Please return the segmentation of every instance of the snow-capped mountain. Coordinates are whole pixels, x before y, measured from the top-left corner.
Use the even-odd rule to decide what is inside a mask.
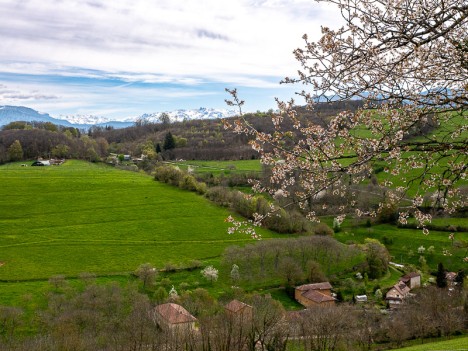
[[[76,115],[60,115],[60,119],[63,119],[68,121],[73,124],[82,125],[89,125],[104,124],[112,121],[110,119],[105,117],[93,115],[86,115],[78,114]]]
[[[230,117],[237,115],[236,111],[220,109],[207,108],[203,108],[188,110],[181,109],[173,111],[157,112],[134,117],[130,117],[124,120],[116,121],[105,117],[92,115],[60,115],[59,119],[52,117],[46,113],[40,113],[30,108],[21,106],[0,106],[0,126],[16,121],[25,121],[30,122],[35,121],[50,122],[58,125],[69,126],[86,129],[92,126],[111,126],[115,128],[124,128],[133,125],[136,121],[143,120],[159,124],[161,115],[165,113],[169,116],[170,122],[178,122],[186,120],[205,119],[212,119]]]
[[[163,113],[167,114],[170,118],[170,122],[178,122],[186,120],[190,120],[211,119],[232,117],[238,114],[236,111],[232,110],[221,109],[207,108],[200,107],[199,109],[192,109],[188,110],[180,109],[173,111],[157,112],[149,114],[144,114],[140,116],[134,120],[142,119],[146,120],[150,122],[159,122],[160,118]]]
[[[59,125],[68,126],[72,126],[72,124],[66,120],[56,119],[52,117],[46,113],[40,113],[37,111],[27,107],[19,106],[7,106],[0,106],[0,126],[8,124],[12,122],[19,121],[34,122],[50,122]]]

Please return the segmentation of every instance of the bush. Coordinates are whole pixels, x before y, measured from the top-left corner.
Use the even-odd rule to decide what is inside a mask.
[[[334,232],[333,231],[329,226],[324,223],[319,223],[314,229],[314,234],[318,235],[327,236],[333,236]]]
[[[383,236],[382,239],[382,241],[386,246],[389,245],[393,244],[393,238],[387,237],[388,236]]]
[[[197,182],[193,176],[189,175],[184,175],[180,181],[179,182],[178,186],[182,189],[186,190],[193,191],[195,192],[197,189]]]
[[[178,186],[179,184],[182,180],[184,175],[182,171],[181,170],[175,167],[162,165],[164,166],[159,166],[155,168],[154,173],[154,178],[159,181]]]

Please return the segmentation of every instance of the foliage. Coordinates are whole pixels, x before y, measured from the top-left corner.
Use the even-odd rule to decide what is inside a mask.
[[[446,274],[447,272],[442,263],[439,263],[438,266],[436,277],[436,281],[437,287],[442,288],[448,287],[447,286],[447,279]]]
[[[240,279],[239,265],[233,264],[231,269],[230,274],[231,279],[234,284],[238,282]]]
[[[392,261],[403,264],[408,264],[419,265],[419,255],[416,255],[418,248],[423,245],[426,248],[425,257],[428,267],[433,270],[437,270],[437,265],[440,261],[447,267],[454,271],[464,267],[467,264],[462,260],[466,255],[466,245],[463,247],[452,246],[448,237],[448,233],[433,230],[429,236],[422,235],[420,230],[416,229],[401,228],[394,225],[386,224],[380,224],[374,225],[370,228],[365,227],[365,222],[358,226],[356,226],[354,221],[347,220],[343,223],[341,232],[335,233],[334,237],[341,242],[346,243],[355,243],[363,244],[366,238],[370,237],[378,240],[386,245],[389,252],[392,257]],[[462,221],[466,219],[460,218],[455,218],[452,220]],[[461,232],[461,235],[466,236],[466,232]],[[411,250],[412,256],[407,255]]]
[[[283,196],[293,204],[298,203],[311,220],[317,220],[317,215],[308,205],[322,193],[329,192],[343,199],[336,218],[341,222],[346,214],[353,212],[358,216],[367,215],[373,217],[406,201],[406,191],[414,184],[419,184],[415,194],[410,194],[410,207],[399,212],[399,220],[403,225],[411,212],[427,234],[425,226],[431,219],[431,215],[420,210],[424,195],[429,191],[435,194],[431,205],[450,213],[467,205],[466,194],[459,192],[460,185],[465,184],[467,161],[467,129],[466,108],[468,104],[466,83],[467,77],[465,41],[468,20],[467,5],[456,0],[430,1],[419,0],[402,4],[387,1],[327,0],[339,7],[345,24],[337,30],[322,26],[322,38],[313,43],[304,35],[305,47],[295,50],[295,56],[302,67],[297,78],[285,78],[284,83],[302,83],[312,91],[304,90],[298,93],[312,110],[322,101],[344,101],[358,98],[364,100],[364,105],[355,111],[343,111],[329,120],[313,121],[302,118],[297,114],[293,99],[288,103],[278,101],[279,112],[270,117],[275,132],[263,132],[242,116],[234,123],[226,122],[226,127],[239,134],[254,138],[248,142],[259,155],[262,163],[272,168],[272,174],[268,184],[257,182],[254,190],[275,195],[280,189]],[[355,199],[359,186],[366,183],[381,163],[385,164],[384,172],[393,176],[375,184],[384,191],[385,197],[376,207],[359,208]],[[242,103],[235,90],[228,90],[232,98],[227,105],[237,106],[242,115]],[[255,224],[261,223],[265,217],[259,215]],[[427,132],[436,127],[437,133]]]
[[[167,150],[171,150],[175,148],[176,147],[176,143],[174,138],[171,132],[167,132],[169,133],[166,133],[163,146],[163,149],[167,151]]]
[[[8,148],[8,156],[11,162],[12,161],[18,161],[23,159],[23,150],[21,144],[19,140],[15,140]]]
[[[381,244],[378,240],[369,238],[365,240],[365,246],[367,266],[368,274],[369,278],[374,279],[378,278],[382,276],[387,272],[390,256],[385,246]]]
[[[136,271],[135,270],[135,275],[142,281],[143,285],[143,289],[145,289],[150,286],[153,285],[157,274],[157,271],[155,267],[149,263],[145,263],[145,264],[140,265]]]
[[[108,149],[109,145],[105,139],[99,137],[92,139],[86,135],[82,135],[78,129],[74,128],[58,126],[52,127],[40,122],[36,122],[30,125],[27,123],[25,128],[7,128],[0,131],[0,162],[9,161],[5,156],[7,155],[7,147],[18,140],[21,145],[23,154],[22,159],[51,158],[49,156],[82,159],[99,158],[107,156]]]
[[[265,284],[281,280],[289,283],[298,282],[304,277],[309,278],[313,281],[324,278],[331,275],[351,271],[353,266],[360,264],[364,261],[363,253],[358,249],[339,243],[333,238],[322,236],[308,236],[304,237],[276,240],[262,240],[242,247],[234,246],[227,248],[224,254],[223,260],[226,266],[231,267],[235,262],[242,272],[241,281],[258,284]]]
[[[330,228],[327,224],[323,223],[320,223],[314,227],[314,234],[318,235],[329,236],[333,236],[334,232],[332,228]]]

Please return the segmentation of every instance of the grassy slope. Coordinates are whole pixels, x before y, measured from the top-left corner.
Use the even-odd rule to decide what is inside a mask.
[[[419,260],[420,256],[424,256],[430,268],[435,270],[439,262],[442,262],[446,268],[455,271],[462,268],[466,268],[466,263],[462,262],[467,253],[467,247],[452,246],[452,242],[448,238],[449,232],[431,231],[429,235],[424,235],[420,229],[404,229],[388,224],[375,225],[369,228],[362,226],[346,226],[346,222],[341,232],[335,234],[335,238],[342,242],[348,242],[353,241],[361,244],[368,237],[377,239],[382,242],[385,242],[384,237],[392,241],[386,245],[392,257],[392,260],[398,263],[420,265]],[[426,251],[422,254],[418,253],[418,249],[421,245],[427,250],[430,246],[434,246],[434,253],[431,254]],[[456,241],[462,240],[467,241],[468,233],[456,233]],[[459,221],[466,223],[467,219],[459,219]],[[411,250],[414,255],[409,255]],[[446,254],[444,256],[444,250],[446,250]]]
[[[262,168],[259,160],[248,160],[226,161],[204,161],[192,160],[190,161],[181,161],[176,163],[181,169],[187,169],[189,165],[193,167],[196,173],[211,173],[214,175],[218,175],[222,173],[226,174],[241,173],[247,173],[260,172]]]
[[[56,274],[74,276],[86,271],[101,274],[111,274],[132,271],[141,263],[150,262],[161,268],[167,262],[181,263],[196,259],[202,260],[219,256],[226,246],[245,243],[251,239],[239,235],[231,236],[226,235],[227,224],[223,222],[229,211],[217,207],[201,197],[154,181],[147,175],[116,170],[105,166],[76,161],[69,161],[59,167],[20,167],[18,163],[0,167],[0,262],[4,263],[0,268],[0,280],[44,279]],[[271,237],[272,233],[262,232],[263,237]]]
[[[462,337],[451,340],[422,344],[409,347],[402,348],[394,351],[437,351],[448,350],[455,351],[468,350],[468,337]]]

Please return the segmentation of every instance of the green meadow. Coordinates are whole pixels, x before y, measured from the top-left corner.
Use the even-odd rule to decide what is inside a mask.
[[[351,220],[344,222],[341,232],[335,233],[335,238],[340,241],[346,243],[363,243],[366,238],[374,238],[385,244],[391,255],[391,260],[396,263],[401,264],[412,264],[416,266],[420,266],[420,257],[424,257],[429,270],[435,271],[439,262],[443,263],[446,268],[453,271],[460,269],[466,269],[466,263],[463,262],[463,258],[466,257],[468,250],[468,232],[459,232],[455,233],[455,238],[453,242],[449,239],[449,232],[432,230],[428,235],[424,235],[421,229],[400,228],[396,226],[388,224],[380,224],[369,227],[362,225],[353,225]],[[462,223],[466,224],[468,221],[466,218],[454,218],[452,223]],[[447,223],[451,223],[450,219],[446,219]]]
[[[156,181],[146,174],[119,170],[103,165],[71,160],[59,167],[22,167],[17,163],[0,166],[0,282],[43,280],[59,274],[74,278],[83,272],[91,272],[100,275],[117,275],[134,271],[141,263],[149,262],[161,269],[169,262],[183,266],[193,260],[203,261],[218,258],[228,245],[241,245],[252,240],[239,234],[227,235],[228,224],[223,221],[230,214],[228,210],[216,206],[200,196]],[[261,231],[262,236],[266,238],[274,236],[271,232]]]
[[[468,337],[464,336],[466,337],[462,337],[450,340],[426,343],[409,347],[402,348],[395,351],[446,351],[444,350],[457,351],[468,350]]]
[[[247,160],[225,161],[206,161],[193,160],[189,161],[181,161],[174,163],[182,169],[186,170],[190,165],[196,173],[211,173],[214,175],[224,174],[247,173],[254,173],[261,172],[262,167],[259,160]]]

